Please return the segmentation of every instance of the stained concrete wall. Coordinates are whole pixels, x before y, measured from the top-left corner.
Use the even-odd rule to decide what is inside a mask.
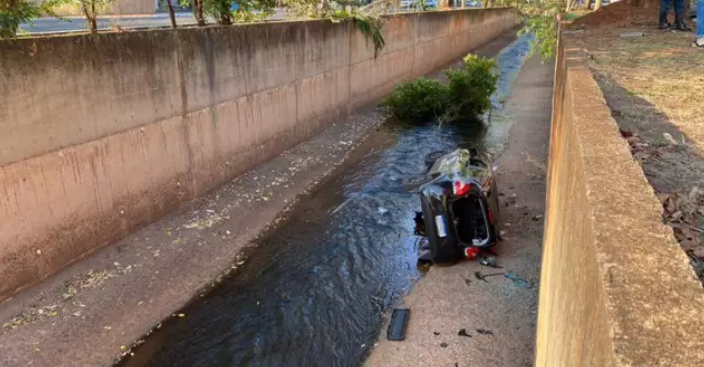
[[[661,216],[662,208],[639,165],[632,157],[628,145],[623,139],[580,50],[572,47],[570,39],[564,35],[560,41],[556,75],[550,151],[548,200],[540,290],[536,358],[535,366],[704,366],[704,292],[669,226],[664,225]]]
[[[373,46],[350,22],[337,24],[327,21],[278,23],[196,29],[166,30],[55,38],[0,41],[0,159],[0,280],[0,299],[63,268],[71,262],[106,245],[174,209],[181,202],[196,197],[307,138],[331,122],[343,119],[354,109],[377,101],[399,82],[429,72],[456,59],[516,25],[515,13],[507,9],[433,12],[392,16],[382,28],[387,45],[375,60]]]

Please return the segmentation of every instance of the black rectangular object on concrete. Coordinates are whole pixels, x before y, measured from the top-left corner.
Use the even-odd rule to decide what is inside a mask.
[[[387,339],[391,341],[403,341],[405,337],[406,329],[410,314],[410,309],[394,309],[389,326],[387,334]]]

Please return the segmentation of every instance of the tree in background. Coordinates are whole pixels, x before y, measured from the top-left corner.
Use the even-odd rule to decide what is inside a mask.
[[[169,14],[170,20],[171,25],[173,29],[177,28],[175,13],[171,0],[159,0],[160,6],[160,8],[164,9],[164,2],[165,4]]]
[[[229,25],[238,22],[255,22],[267,19],[272,15],[277,4],[277,0],[201,0],[204,13],[215,19],[219,25]]]
[[[52,9],[57,5],[57,1],[51,0],[41,4],[37,4],[24,0],[0,0],[0,38],[14,38],[20,29],[19,27],[21,23],[30,23],[35,19],[45,15],[57,16]]]

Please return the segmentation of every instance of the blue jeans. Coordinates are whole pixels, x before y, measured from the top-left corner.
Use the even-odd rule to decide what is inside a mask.
[[[679,17],[684,17],[685,5],[685,0],[661,0],[660,5],[660,17],[661,21],[666,20],[670,8],[670,4],[674,1],[675,15]]]
[[[696,37],[704,37],[704,0],[698,0],[696,9],[697,21],[696,33]]]

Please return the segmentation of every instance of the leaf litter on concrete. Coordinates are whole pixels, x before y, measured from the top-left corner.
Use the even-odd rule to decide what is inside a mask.
[[[624,138],[628,142],[634,159],[638,161],[663,206],[663,221],[671,227],[683,250],[688,254],[692,266],[700,280],[704,281],[704,76],[704,53],[689,46],[693,35],[679,32],[662,32],[654,30],[649,23],[647,27],[630,24],[631,29],[617,28],[587,28],[584,32],[573,36],[589,56],[589,64]],[[622,38],[617,35],[627,30],[643,32],[644,36],[639,38]]]
[[[83,274],[78,275],[65,282],[62,296],[63,304],[62,302],[41,306],[33,305],[25,309],[20,313],[1,326],[6,329],[13,330],[24,325],[29,325],[48,317],[50,318],[64,315],[70,317],[81,317],[82,313],[81,308],[85,306],[81,302],[71,301],[83,290],[93,288],[100,288],[110,279],[129,273],[132,269],[132,265],[124,266],[118,263],[114,263],[113,266],[102,270],[90,270]]]

